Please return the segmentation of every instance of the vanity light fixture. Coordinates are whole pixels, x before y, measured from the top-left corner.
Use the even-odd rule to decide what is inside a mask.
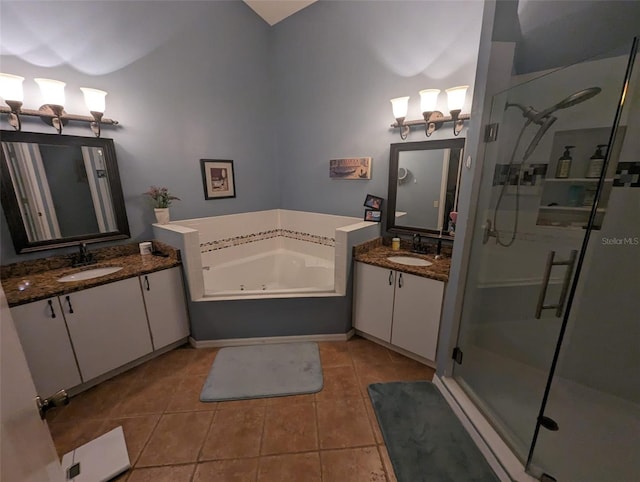
[[[65,83],[57,80],[38,78],[34,79],[40,88],[44,104],[38,110],[22,109],[23,102],[22,77],[10,74],[0,73],[0,96],[9,107],[0,106],[0,113],[7,114],[9,123],[16,131],[21,131],[22,125],[20,116],[35,116],[40,117],[42,121],[54,127],[60,135],[64,126],[70,121],[84,122],[89,123],[92,131],[96,137],[100,137],[101,131],[101,125],[117,125],[118,121],[104,117],[106,91],[90,88],[81,88],[91,116],[69,114],[64,111],[65,95]]]
[[[408,110],[408,103],[409,97],[408,96],[404,97],[400,97],[391,99],[393,114],[396,119],[397,126],[400,127],[400,135],[402,140],[406,139],[410,131],[410,127],[404,123]]]
[[[55,127],[59,135],[61,134],[63,126],[68,122],[62,119],[62,115],[64,111],[65,95],[64,91],[65,83],[60,81],[50,79],[38,78],[34,79],[40,88],[44,104],[40,107],[40,111],[46,115],[40,117],[44,122]]]
[[[21,131],[21,123],[20,114],[23,101],[23,92],[22,83],[24,78],[16,75],[0,73],[0,95],[9,107],[9,124],[16,130]]]
[[[406,140],[410,131],[411,126],[424,126],[426,136],[429,137],[437,130],[441,128],[446,122],[453,122],[453,128],[454,136],[458,136],[464,127],[464,120],[470,119],[470,114],[461,114],[466,96],[466,92],[469,86],[461,86],[446,89],[450,116],[444,116],[443,113],[436,109],[438,96],[441,90],[436,89],[426,89],[420,91],[420,103],[423,119],[406,121],[405,120],[408,108],[408,101],[409,97],[402,97],[391,100],[396,121],[391,127],[396,128],[400,128],[400,135],[402,140]]]
[[[448,100],[448,105],[452,120],[454,123],[453,132],[454,130],[454,136],[458,136],[464,125],[464,120],[460,119],[459,117],[466,98],[466,92],[469,86],[467,85],[446,89]]]

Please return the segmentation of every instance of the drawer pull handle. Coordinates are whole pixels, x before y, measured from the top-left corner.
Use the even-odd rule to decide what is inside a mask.
[[[56,315],[53,306],[52,300],[48,300],[48,304],[50,309],[50,313],[52,318],[56,318]]]
[[[74,312],[70,299],[70,296],[66,296],[66,300],[68,304],[69,312],[69,313],[73,314]]]
[[[388,282],[389,282],[389,285],[393,285],[393,271],[390,271]]]
[[[145,276],[145,280],[146,290],[149,291],[150,291],[150,285],[149,281],[148,276]]]
[[[403,286],[403,277],[401,272],[399,275],[399,280],[398,284],[399,288],[402,288]]]

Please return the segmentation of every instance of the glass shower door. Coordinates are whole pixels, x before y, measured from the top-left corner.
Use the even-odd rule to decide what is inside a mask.
[[[521,460],[526,464],[532,446],[557,343],[569,308],[567,300],[587,233],[601,227],[607,208],[607,200],[613,181],[604,177],[591,162],[598,145],[608,145],[615,122],[628,56],[624,55],[584,62],[535,77],[495,96],[492,101],[491,120],[498,139],[486,144],[483,169],[457,349],[453,376]],[[542,417],[543,430],[556,430],[556,421]],[[612,153],[620,150],[620,144],[611,144]],[[596,210],[595,201],[598,191],[600,200]],[[541,472],[531,465],[532,472]]]

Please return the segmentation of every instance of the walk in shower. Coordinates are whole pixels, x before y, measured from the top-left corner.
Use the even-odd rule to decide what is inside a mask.
[[[492,97],[491,130],[498,138],[485,144],[483,170],[452,377],[535,478],[563,481],[640,481],[640,226],[640,80],[636,41],[625,48],[626,54],[603,55],[568,67],[519,79],[519,84]]]

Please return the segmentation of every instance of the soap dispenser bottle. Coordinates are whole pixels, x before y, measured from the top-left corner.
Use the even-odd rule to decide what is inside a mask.
[[[571,153],[570,149],[574,148],[576,146],[566,145],[563,155],[559,158],[556,173],[556,178],[568,178],[570,173],[572,160]]]
[[[599,178],[601,174],[605,159],[605,155],[603,154],[602,149],[609,146],[605,144],[599,144],[595,152],[591,157],[588,164],[587,172],[585,177],[590,178]]]

